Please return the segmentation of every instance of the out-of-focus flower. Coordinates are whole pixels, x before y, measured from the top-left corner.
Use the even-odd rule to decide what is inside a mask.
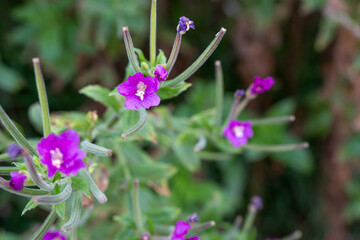
[[[63,173],[68,176],[71,174],[76,175],[80,169],[85,167],[85,164],[83,160],[87,154],[85,152],[79,149],[80,135],[75,131],[70,129],[58,135],[52,134],[43,139],[38,143],[37,148],[41,157],[40,162],[47,166],[48,172],[48,177],[53,177],[57,170]]]
[[[184,34],[191,28],[195,30],[195,26],[193,21],[192,21],[188,18],[184,16],[180,17],[178,26],[177,27],[177,32],[183,34]]]
[[[141,235],[141,240],[150,240],[150,235],[147,233]]]
[[[254,79],[254,81],[250,88],[250,91],[252,95],[255,95],[260,94],[266,91],[270,90],[270,89],[274,84],[275,83],[273,78],[271,77],[267,77],[264,79],[263,79],[260,77],[256,76]]]
[[[140,72],[128,77],[128,79],[118,86],[118,91],[121,95],[125,96],[126,99],[124,103],[125,107],[130,110],[139,109],[143,107],[148,109],[153,106],[158,106],[160,103],[160,98],[155,94],[158,90],[158,83],[156,79],[150,76],[146,77]]]
[[[250,209],[254,210],[252,211],[257,211],[262,209],[263,207],[263,203],[261,197],[257,196],[253,196],[251,200],[250,207]]]
[[[59,231],[49,231],[44,235],[43,240],[66,240],[66,236],[64,235]]]
[[[251,125],[252,125],[250,121],[243,122],[236,120],[230,120],[228,125],[225,129],[223,133],[226,138],[232,143],[235,148],[248,143],[248,138],[249,138],[253,137],[253,131],[251,127]]]
[[[18,157],[22,154],[23,148],[17,145],[18,144],[11,143],[8,147],[7,152],[10,158],[14,159],[14,158]]]
[[[198,222],[198,218],[196,213],[193,213],[195,214],[191,214],[187,219],[187,222],[190,223],[194,223]]]
[[[27,178],[26,174],[24,174],[17,172],[11,172],[11,180],[9,182],[9,187],[15,190],[15,191],[19,191],[23,190],[24,184]]]

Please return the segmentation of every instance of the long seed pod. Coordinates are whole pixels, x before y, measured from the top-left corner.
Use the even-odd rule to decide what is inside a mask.
[[[147,112],[145,108],[139,108],[138,111],[140,115],[139,120],[133,127],[126,131],[121,135],[122,137],[123,138],[124,138],[136,135],[138,133],[144,128],[147,122]]]
[[[306,142],[302,142],[304,143],[291,144],[287,144],[271,145],[250,144],[243,145],[242,147],[246,149],[251,150],[267,152],[280,152],[291,151],[306,148],[310,147],[308,146],[310,145]]]
[[[44,222],[39,229],[35,232],[31,238],[31,240],[42,240],[45,234],[49,229],[54,222],[56,218],[57,214],[56,213],[55,208],[52,208],[52,209],[48,216]]]
[[[128,58],[131,65],[135,73],[136,72],[141,72],[135,51],[130,33],[128,27],[123,27],[124,39],[125,46]]]
[[[31,178],[33,181],[39,188],[49,191],[53,189],[54,185],[52,183],[51,185],[47,183],[40,177],[38,173],[31,157],[28,153],[24,153],[24,157],[27,169],[29,173]]]
[[[178,33],[177,33],[169,58],[165,68],[165,70],[167,70],[169,75],[177,59],[179,52],[181,44],[182,36],[184,34]]]
[[[157,0],[152,0],[151,6],[150,21],[150,62],[152,67],[154,67],[156,62],[156,28],[157,10]]]
[[[101,146],[99,146],[95,144],[88,142],[90,141],[85,140],[81,142],[81,146],[84,150],[92,153],[96,155],[106,157],[106,156],[110,156],[112,155],[112,151],[111,150]]]
[[[36,196],[33,198],[33,202],[41,204],[52,205],[60,203],[67,200],[70,196],[72,192],[72,188],[70,182],[65,188],[63,191],[58,194],[54,195],[50,195]]]
[[[32,197],[40,195],[45,195],[50,193],[47,191],[42,190],[38,189],[24,188],[20,191],[16,191],[9,187],[9,182],[4,179],[0,177],[0,188],[13,194],[26,197]]]
[[[221,126],[223,110],[224,92],[224,85],[223,72],[220,61],[216,61],[215,64],[216,85],[216,108],[214,125],[217,127]]]
[[[71,215],[69,221],[61,227],[61,231],[66,232],[70,231],[75,230],[79,223],[81,214],[82,206],[82,194],[79,192],[75,192],[74,194],[73,203],[72,201]]]
[[[99,203],[103,204],[103,203],[107,202],[107,198],[105,194],[101,191],[94,181],[89,173],[86,169],[82,169],[79,171],[79,175],[89,183],[89,188],[92,193],[96,199],[97,199]]]
[[[295,116],[291,115],[289,116],[274,117],[268,118],[258,119],[248,120],[252,122],[252,126],[262,125],[266,125],[279,124],[291,122],[295,121]]]

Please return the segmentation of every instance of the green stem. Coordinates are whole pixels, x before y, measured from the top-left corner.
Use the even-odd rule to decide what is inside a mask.
[[[244,99],[239,103],[235,110],[230,117],[230,121],[232,119],[236,119],[249,103],[253,98],[247,95],[246,95]]]
[[[138,111],[140,115],[139,120],[133,127],[126,131],[121,135],[122,137],[123,138],[124,138],[136,135],[138,133],[144,128],[147,122],[147,112],[145,108],[139,108]]]
[[[135,73],[139,72],[141,71],[139,65],[137,58],[132,40],[128,27],[123,27],[124,39],[125,46],[128,58],[131,65]]]
[[[8,116],[0,104],[0,119],[3,124],[18,144],[23,147],[27,149],[31,152],[32,155],[39,156],[36,150],[35,149],[25,138],[16,127],[15,125]]]
[[[140,204],[139,199],[139,181],[140,180],[136,179],[134,181],[133,198],[132,196],[133,206],[134,216],[137,229],[140,235],[144,233],[144,229],[142,220]]]
[[[306,148],[310,145],[306,142],[302,142],[304,143],[291,144],[287,144],[271,145],[250,144],[243,145],[243,148],[249,150],[261,151],[268,152],[280,152],[291,151]]]
[[[179,52],[182,38],[182,34],[181,33],[177,33],[173,46],[172,50],[165,68],[168,72],[169,75],[177,59]]]
[[[283,116],[281,117],[275,117],[269,118],[257,119],[249,120],[247,121],[251,121],[252,125],[252,126],[263,125],[279,124],[283,123],[292,122],[295,120],[295,116]]]
[[[156,27],[157,9],[156,11],[157,5],[156,0],[152,0],[151,6],[150,21],[150,62],[152,67],[154,67],[156,64]]]
[[[39,58],[33,58],[33,63],[35,75],[37,89],[41,108],[42,112],[43,128],[43,133],[44,137],[48,136],[50,134],[51,130],[51,123],[50,118],[49,109],[46,91],[42,72],[41,71],[40,63]]]
[[[120,164],[124,172],[125,179],[127,183],[132,179],[128,164],[128,163],[122,150],[121,144],[120,144],[117,149],[117,153]]]
[[[242,229],[242,235],[245,235],[246,236],[250,231],[253,226],[253,224],[255,220],[257,212],[252,210],[249,210],[249,211],[245,219],[243,228]]]
[[[243,218],[241,216],[237,216],[233,225],[233,227],[226,235],[224,240],[230,240],[234,239],[234,237],[238,231],[241,226],[242,222],[243,222]]]
[[[82,169],[79,171],[79,175],[89,183],[89,188],[92,193],[97,200],[98,202],[102,204],[107,202],[107,198],[105,194],[101,191],[92,178],[89,172],[85,169]]]
[[[81,146],[84,150],[92,153],[96,155],[106,157],[106,156],[110,156],[112,155],[112,151],[111,150],[95,144],[88,142],[90,141],[85,140],[81,142]]]
[[[72,231],[72,230],[76,231],[76,227],[78,226],[80,219],[82,207],[82,194],[79,192],[75,192],[72,204],[71,212],[71,216],[68,222],[61,227],[61,231],[65,232]]]
[[[57,215],[55,209],[56,208],[52,208],[52,209],[48,216],[44,222],[39,229],[35,232],[31,238],[31,240],[42,240],[45,234],[49,229],[55,220]]]
[[[63,191],[58,194],[54,195],[49,195],[35,196],[33,200],[36,203],[50,205],[54,205],[62,202],[67,200],[70,196],[72,192],[72,189],[71,184],[68,184]]]
[[[204,160],[216,161],[220,161],[229,160],[233,158],[233,155],[225,153],[217,152],[200,151],[199,154],[200,158]]]
[[[0,175],[10,175],[11,172],[16,172],[20,170],[16,167],[0,167]]]
[[[77,240],[78,239],[77,236],[77,229],[75,229],[71,231],[70,236],[70,240]]]
[[[221,126],[222,118],[223,107],[224,89],[224,84],[223,73],[220,61],[216,61],[215,64],[216,85],[216,103],[215,122],[215,126],[217,127]]]
[[[171,80],[165,82],[162,86],[168,86],[173,87],[189,78],[191,76],[202,66],[215,50],[221,41],[226,32],[226,29],[222,28],[221,29],[216,35],[214,39],[194,63],[183,72],[175,78]]]

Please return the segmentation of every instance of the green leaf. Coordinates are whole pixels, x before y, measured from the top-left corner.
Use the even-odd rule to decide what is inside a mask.
[[[137,178],[141,181],[155,181],[160,182],[164,180],[166,180],[172,177],[177,171],[177,170],[173,165],[157,162],[150,162],[148,163],[134,163],[129,165],[130,170],[132,174],[133,178]]]
[[[150,208],[149,211],[146,212],[147,217],[151,219],[156,223],[161,223],[166,224],[170,222],[173,222],[178,217],[181,212],[182,211],[178,208],[166,206],[165,207],[157,208]]]
[[[85,179],[78,177],[71,177],[72,185],[73,190],[79,191],[88,196],[90,195],[89,188],[89,184]]]
[[[194,146],[198,140],[196,135],[192,131],[188,131],[181,134],[176,140],[173,146],[176,155],[185,167],[190,171],[194,171],[198,169],[200,165],[200,159],[198,155],[194,150]]]
[[[90,85],[85,87],[80,90],[80,93],[84,94],[89,97],[96,101],[100,102],[106,106],[110,107],[114,110],[118,112],[120,110],[121,106],[121,105],[118,99],[114,96],[109,96],[110,91],[98,85]]]
[[[37,132],[42,133],[43,127],[41,113],[42,115],[40,104],[37,102],[31,105],[28,110],[28,116],[31,123],[36,130]]]
[[[30,200],[27,204],[22,212],[21,216],[22,215],[23,216],[26,212],[35,208],[40,204],[36,203],[31,199]]]
[[[165,64],[167,60],[165,55],[163,51],[160,49],[159,48],[159,53],[156,60],[156,65],[163,64]]]
[[[17,91],[21,89],[24,84],[24,80],[22,78],[17,72],[10,68],[0,63],[0,88],[4,91],[6,91],[12,93]]]
[[[140,63],[143,62],[148,63],[146,64],[150,65],[150,63],[146,58],[143,53],[141,49],[137,48],[134,48],[135,51],[138,56],[139,61]]]
[[[64,201],[60,203],[55,205],[54,207],[57,215],[60,217],[58,218],[64,219],[65,217],[65,201]]]
[[[182,82],[174,87],[166,86],[160,87],[159,92],[157,93],[158,95],[162,100],[172,98],[177,96],[181,93],[188,89],[192,84],[190,83]]]

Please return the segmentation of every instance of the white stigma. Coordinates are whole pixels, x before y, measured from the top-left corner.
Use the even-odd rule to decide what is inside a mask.
[[[241,138],[244,137],[244,127],[242,126],[235,126],[233,129],[233,131],[235,135],[237,138]]]
[[[146,86],[143,82],[139,82],[137,85],[137,89],[138,89],[135,95],[140,97],[141,101],[143,101],[145,93],[145,88],[146,90],[147,84]]]
[[[60,151],[59,148],[55,148],[55,150],[51,150],[50,152],[51,156],[51,161],[53,166],[57,168],[61,168],[60,167],[63,162],[63,155]]]

